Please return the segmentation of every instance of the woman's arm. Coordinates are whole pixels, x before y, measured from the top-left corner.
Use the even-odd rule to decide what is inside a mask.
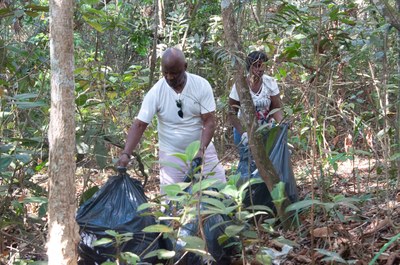
[[[283,113],[282,109],[283,105],[280,98],[280,95],[278,94],[279,95],[271,96],[271,100],[270,111],[271,111],[275,109],[280,109],[271,115],[279,124],[283,119]]]
[[[228,120],[235,129],[242,135],[244,131],[243,130],[241,123],[237,115],[239,110],[240,104],[240,102],[231,98],[229,98],[229,103]]]

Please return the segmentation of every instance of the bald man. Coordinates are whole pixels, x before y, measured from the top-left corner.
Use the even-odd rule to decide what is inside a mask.
[[[221,182],[225,182],[225,171],[218,159],[214,145],[211,141],[216,127],[215,114],[216,107],[212,89],[208,81],[197,75],[186,72],[187,63],[182,51],[175,48],[169,48],[163,54],[161,64],[163,77],[151,88],[145,96],[139,113],[129,130],[124,150],[119,157],[118,165],[126,167],[129,162],[131,153],[136,147],[148,125],[156,114],[158,119],[159,161],[170,162],[180,165],[181,170],[169,166],[165,163],[160,163],[160,181],[161,189],[163,193],[163,186],[183,181],[186,173],[189,169],[187,164],[171,154],[184,153],[187,146],[196,140],[200,140],[200,149],[197,156],[202,158],[203,162],[202,175],[206,177],[219,179]]]

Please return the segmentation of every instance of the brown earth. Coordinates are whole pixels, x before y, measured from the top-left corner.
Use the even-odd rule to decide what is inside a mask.
[[[299,216],[299,225],[294,231],[284,231],[277,225],[273,231],[263,233],[262,241],[247,247],[246,252],[247,259],[245,264],[261,264],[253,259],[263,248],[282,252],[285,245],[292,245],[290,252],[281,260],[280,264],[346,264],[369,264],[376,254],[381,251],[376,264],[400,264],[400,194],[395,187],[396,180],[391,179],[384,174],[385,170],[380,163],[370,159],[355,157],[354,160],[339,162],[336,172],[326,168],[315,170],[317,177],[311,178],[312,161],[300,158],[292,158],[301,201],[316,198],[325,202],[332,202],[340,196],[357,198],[356,202],[336,204],[333,210],[327,211],[326,207],[319,206],[303,211]],[[2,224],[0,264],[24,264],[15,262],[20,258],[27,260],[46,260],[45,246],[46,242],[46,216],[37,219],[38,205],[32,204],[26,207],[24,217],[21,223]],[[77,168],[77,196],[79,197],[84,188],[96,185],[101,186],[107,180],[108,176],[115,174],[113,170],[106,170],[102,171],[85,168]],[[151,200],[159,193],[159,185],[157,175],[157,168],[153,168],[144,191]],[[231,151],[226,151],[222,161],[229,175],[237,162],[237,156]],[[37,185],[46,186],[46,175],[36,176]],[[139,178],[137,171],[130,168],[129,172],[132,177]],[[20,194],[20,201],[28,194]],[[235,264],[244,264],[242,260],[238,260]],[[390,240],[397,236],[397,240]]]

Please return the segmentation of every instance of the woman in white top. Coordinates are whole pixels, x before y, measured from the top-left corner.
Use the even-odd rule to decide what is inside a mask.
[[[247,82],[256,111],[255,115],[256,115],[260,126],[271,122],[271,117],[278,123],[282,121],[283,117],[283,113],[281,109],[282,105],[279,93],[279,89],[275,80],[271,77],[265,74],[264,75],[265,65],[268,59],[265,53],[258,51],[253,51],[246,57],[246,68],[248,72],[247,78]],[[240,100],[236,89],[236,85],[234,83],[229,98],[230,111],[229,112],[229,119],[234,128],[234,141],[236,145],[242,144],[246,146],[248,142],[247,133],[240,122]],[[274,109],[280,109],[269,116],[268,113]]]

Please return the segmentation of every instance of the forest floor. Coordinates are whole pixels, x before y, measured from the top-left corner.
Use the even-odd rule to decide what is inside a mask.
[[[380,253],[375,264],[400,264],[400,192],[394,188],[396,181],[386,178],[378,164],[371,160],[356,157],[352,160],[338,162],[337,172],[326,172],[318,169],[319,177],[312,180],[310,170],[313,163],[302,158],[292,158],[299,194],[300,200],[308,200],[312,198],[325,202],[337,202],[332,204],[319,204],[312,212],[309,208],[299,214],[299,225],[296,229],[289,231],[284,231],[277,225],[273,231],[264,232],[261,241],[250,245],[246,250],[247,261],[238,260],[231,264],[262,264],[256,262],[254,258],[261,251],[273,251],[277,257],[272,264],[370,264],[376,254]],[[47,228],[46,223],[46,217],[32,221],[30,214],[39,210],[34,204],[26,209],[26,217],[22,223],[10,223],[1,229],[1,244],[0,264],[32,264],[25,262],[18,262],[18,260],[46,260],[46,253],[45,249]],[[85,168],[77,168],[77,196],[81,195],[85,180],[90,179],[89,185],[103,185],[110,175],[116,174],[112,171],[102,171]],[[146,194],[150,199],[159,193],[159,185],[157,175],[157,170],[153,170],[145,187]],[[237,156],[228,156],[223,162],[228,175],[237,161]],[[342,196],[355,199],[340,203],[336,200]],[[38,184],[45,184],[45,176],[38,176]],[[135,171],[130,170],[129,174],[133,177],[137,176]]]

